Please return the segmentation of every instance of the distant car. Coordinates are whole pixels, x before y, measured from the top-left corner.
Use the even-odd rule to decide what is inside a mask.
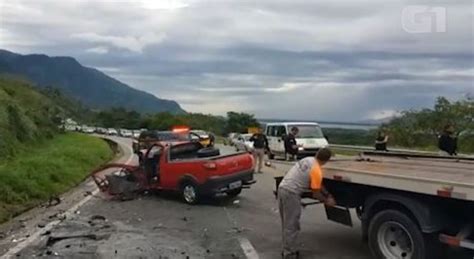
[[[253,134],[239,134],[241,135],[237,135],[236,140],[234,143],[234,147],[235,146],[237,151],[252,151],[253,149],[253,142],[250,141],[250,137],[251,138]]]
[[[133,134],[131,130],[125,129],[120,129],[120,134],[122,137],[126,137],[129,138],[133,136]]]
[[[75,125],[67,125],[66,127],[65,125],[65,130],[68,131],[76,131],[77,130],[77,126]]]
[[[112,128],[108,128],[107,131],[107,135],[115,136],[119,134],[118,133],[116,129]]]
[[[132,146],[135,153],[142,149],[145,149],[149,147],[154,144],[158,144],[163,145],[179,142],[188,142],[192,141],[194,142],[198,142],[198,140],[195,140],[190,137],[189,133],[181,133],[170,131],[166,131],[148,130],[141,132],[138,138],[133,141]]]
[[[133,130],[132,133],[133,138],[134,138],[138,139],[142,131],[138,130]]]
[[[229,133],[227,139],[228,144],[232,146],[234,145],[237,139],[238,135],[241,135],[237,133]]]
[[[107,134],[107,129],[102,127],[98,127],[95,129],[95,133],[100,134]]]
[[[83,127],[82,130],[83,133],[91,134],[95,132],[95,129],[92,127],[86,126],[88,127]]]

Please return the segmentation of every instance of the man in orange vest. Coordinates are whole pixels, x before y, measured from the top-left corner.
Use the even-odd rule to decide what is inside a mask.
[[[323,202],[328,206],[335,206],[336,203],[332,195],[328,193],[322,185],[323,176],[321,167],[329,161],[332,155],[331,150],[324,148],[319,150],[315,157],[308,157],[299,161],[290,169],[281,182],[278,189],[278,196],[279,208],[282,224],[282,232],[283,250],[282,255],[284,259],[299,258],[299,253],[296,246],[297,237],[300,230],[301,204],[301,198],[302,194],[310,189],[314,198]]]

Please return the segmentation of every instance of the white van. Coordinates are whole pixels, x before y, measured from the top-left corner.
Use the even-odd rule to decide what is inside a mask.
[[[318,123],[310,122],[283,122],[281,123],[267,123],[265,133],[267,136],[270,151],[269,158],[273,159],[275,155],[286,157],[284,142],[284,137],[289,134],[292,127],[296,127],[300,130],[296,137],[296,141],[299,148],[298,154],[303,156],[308,155],[314,155],[320,149],[328,146],[329,145]]]

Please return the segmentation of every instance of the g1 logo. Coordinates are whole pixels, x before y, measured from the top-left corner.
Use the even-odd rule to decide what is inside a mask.
[[[437,6],[411,5],[413,6],[407,6],[402,10],[401,21],[402,27],[406,32],[411,33],[425,33],[442,32],[446,32],[446,8]]]

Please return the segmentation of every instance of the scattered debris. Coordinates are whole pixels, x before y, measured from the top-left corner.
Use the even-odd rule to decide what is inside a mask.
[[[182,220],[184,221],[188,221],[188,218],[187,217],[183,217]]]
[[[91,196],[92,194],[92,192],[90,191],[86,191],[84,194],[85,198],[87,196]]]
[[[37,227],[40,228],[44,228],[46,226],[45,223],[41,222],[43,223],[38,223]]]
[[[48,205],[45,206],[48,207],[56,206],[61,203],[61,199],[60,198],[56,196],[57,197],[50,197],[49,202],[48,200]]]
[[[99,220],[106,221],[106,217],[101,215],[94,215],[89,219],[94,220]]]
[[[234,204],[236,205],[240,203],[240,200],[234,200],[233,203]]]
[[[82,238],[90,239],[94,240],[98,240],[100,239],[97,235],[93,234],[84,234],[80,235],[73,235],[55,236],[50,236],[47,241],[46,246],[51,246],[55,243],[59,241],[66,240],[64,239]]]
[[[26,240],[26,237],[21,237],[23,238],[17,238],[19,239],[14,238],[12,241],[14,243],[22,242],[22,241]]]

